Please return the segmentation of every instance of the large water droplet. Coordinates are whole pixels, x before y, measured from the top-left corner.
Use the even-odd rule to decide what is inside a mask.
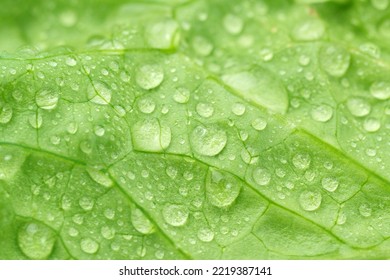
[[[177,227],[182,226],[186,223],[187,219],[188,219],[189,213],[188,208],[183,205],[172,204],[168,204],[166,205],[165,205],[162,211],[162,214],[164,219],[169,225]]]
[[[271,179],[271,175],[269,171],[266,169],[258,167],[253,170],[252,176],[254,180],[258,185],[263,186],[268,185]]]
[[[233,103],[232,110],[233,114],[238,115],[236,116],[240,116],[244,114],[246,110],[246,108],[244,104],[240,103],[235,103],[234,105]]]
[[[375,81],[370,87],[370,92],[372,96],[380,100],[385,100],[390,98],[390,82],[384,81]]]
[[[321,20],[317,19],[308,19],[297,24],[294,28],[292,32],[292,35],[295,40],[306,41],[310,41],[320,39],[323,35],[325,31],[325,26]]]
[[[131,215],[131,221],[135,229],[139,232],[143,234],[150,234],[154,232],[155,230],[155,228],[151,222],[144,214],[140,209],[136,208],[132,210]]]
[[[180,38],[180,31],[179,26],[177,22],[171,19],[166,19],[161,21],[153,23],[147,26],[145,33],[147,40],[148,44],[153,48],[160,49],[170,49],[174,48],[179,44]]]
[[[195,152],[202,155],[207,156],[214,156],[218,154],[223,150],[227,143],[227,136],[226,132],[222,129],[216,126],[198,126],[192,131],[190,139],[191,145]]]
[[[0,103],[0,124],[4,124],[8,123],[12,119],[13,113],[12,107],[10,105],[6,104],[4,104]]]
[[[352,97],[348,99],[347,103],[347,107],[350,112],[353,116],[360,117],[368,115],[371,111],[371,106],[367,101],[362,98],[356,97]]]
[[[157,87],[163,82],[164,78],[164,74],[163,70],[160,65],[154,64],[148,64],[142,66],[137,69],[135,78],[138,85],[139,86],[144,89],[147,90],[153,89]]]
[[[338,187],[339,186],[339,182],[336,178],[330,177],[324,177],[321,182],[324,189],[325,189],[330,192],[334,192]]]
[[[48,110],[54,109],[57,105],[59,97],[58,96],[58,95],[51,90],[40,90],[36,95],[35,99],[38,106],[43,109]]]
[[[225,175],[220,172],[215,170],[211,170],[208,174],[206,184],[206,194],[209,202],[213,205],[217,207],[223,208],[232,205],[237,198],[240,192],[241,186],[233,176]]]
[[[260,131],[265,129],[267,125],[267,121],[265,119],[261,118],[257,118],[253,120],[251,124],[254,129]]]
[[[93,168],[90,167],[86,169],[90,177],[97,183],[106,187],[109,187],[113,185],[113,183],[108,174],[100,170]]]
[[[200,240],[204,242],[211,242],[214,238],[214,232],[208,228],[202,228],[198,231],[197,236],[199,239]]]
[[[363,124],[364,129],[369,132],[374,132],[379,130],[381,126],[381,124],[379,120],[375,118],[366,118]]]
[[[311,116],[313,120],[320,122],[326,122],[330,120],[332,118],[333,114],[333,108],[330,106],[325,104],[321,104],[312,108],[311,112]]]
[[[223,25],[226,31],[234,35],[241,33],[243,29],[244,24],[243,20],[239,17],[235,15],[231,14],[228,14],[224,16],[223,21]]]
[[[212,105],[208,103],[206,103],[200,102],[202,103],[198,103],[196,107],[196,111],[201,117],[208,118],[212,116],[214,112],[214,109]]]
[[[52,229],[45,225],[39,222],[32,222],[23,225],[19,228],[18,233],[18,244],[23,253],[28,257],[32,259],[45,259],[51,255],[56,239],[56,233]]]
[[[320,206],[322,201],[322,197],[321,193],[314,191],[303,191],[299,197],[299,203],[302,208],[303,209],[307,211],[313,211],[317,210]]]
[[[88,85],[87,92],[87,96],[90,101],[96,104],[102,105],[106,105],[110,103],[112,96],[112,92],[110,88],[103,82],[99,81],[92,81],[92,83]]]
[[[293,165],[298,169],[300,170],[304,170],[310,167],[311,159],[310,155],[306,154],[295,154],[292,160]]]
[[[319,61],[322,69],[330,75],[336,77],[340,77],[344,75],[348,69],[350,64],[350,54],[343,48],[339,46],[335,45],[326,45],[321,48],[319,52]]]
[[[165,150],[170,145],[171,141],[171,131],[169,127],[160,124],[159,120],[155,119],[148,120],[144,120],[136,123],[132,128],[132,135],[134,147],[139,150],[144,151],[152,151],[157,152]]]
[[[80,247],[82,251],[88,254],[95,254],[99,249],[99,244],[94,240],[90,238],[82,238],[80,242]]]

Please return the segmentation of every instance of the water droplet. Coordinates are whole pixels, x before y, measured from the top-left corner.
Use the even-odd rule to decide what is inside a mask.
[[[374,132],[379,130],[381,126],[381,124],[379,120],[375,118],[366,118],[363,124],[364,129],[368,132]]]
[[[142,246],[138,247],[136,251],[138,256],[143,257],[146,255],[146,248],[145,246]]]
[[[65,62],[66,62],[67,65],[72,67],[77,65],[77,61],[73,58],[71,57],[67,57]]]
[[[229,14],[228,14],[224,16],[223,21],[223,25],[226,31],[234,35],[236,35],[242,32],[244,24],[243,20],[239,17],[235,15]]]
[[[369,114],[371,110],[371,107],[369,103],[365,100],[361,98],[357,97],[351,97],[353,98],[349,98],[347,102],[347,107],[350,112],[353,116],[360,117],[365,116]]]
[[[336,178],[330,177],[324,177],[321,182],[324,189],[330,192],[333,192],[338,188],[339,184],[338,180]]]
[[[151,222],[144,214],[140,209],[136,208],[132,210],[131,215],[131,221],[135,229],[139,232],[143,234],[150,234],[154,232],[155,230],[155,228]]]
[[[232,205],[237,198],[240,192],[241,187],[239,183],[232,177],[227,175],[225,177],[220,171],[212,170],[208,175],[206,183],[206,194],[208,199],[211,204],[217,207],[223,208]]]
[[[198,54],[202,56],[208,56],[213,51],[214,47],[206,38],[199,36],[197,36],[193,38],[192,43],[192,47],[195,51]]]
[[[0,103],[0,124],[4,124],[8,123],[12,119],[13,113],[12,107],[10,105],[6,104],[4,104]]]
[[[37,114],[31,115],[30,115],[28,120],[30,125],[34,128],[38,129],[39,128],[42,126],[43,120],[41,114],[38,112]]]
[[[371,0],[371,2],[372,6],[378,10],[379,10],[383,11],[386,10],[389,5],[389,0]]]
[[[104,238],[108,240],[113,239],[115,236],[115,229],[111,228],[107,226],[103,226],[101,229],[101,233],[103,237]]]
[[[156,105],[154,101],[150,98],[142,98],[138,103],[138,107],[141,112],[147,114],[151,114],[155,109]]]
[[[87,154],[91,154],[92,150],[92,146],[90,142],[90,141],[85,140],[85,141],[80,142],[80,149],[83,153]]]
[[[106,105],[110,103],[112,96],[112,92],[110,88],[103,82],[99,81],[91,81],[93,82],[88,85],[87,92],[87,96],[90,100],[92,102],[99,105]]]
[[[198,126],[192,131],[190,139],[191,145],[195,152],[202,155],[207,156],[214,156],[218,154],[223,150],[227,143],[227,136],[226,132],[222,129],[216,126]]]
[[[375,157],[377,153],[376,149],[372,148],[367,148],[365,151],[366,155],[371,157]]]
[[[344,224],[346,222],[347,218],[347,217],[344,213],[340,213],[337,219],[337,224],[340,225]]]
[[[93,207],[95,202],[94,201],[92,198],[84,196],[85,197],[83,197],[79,200],[79,204],[83,210],[88,211],[92,210]]]
[[[132,134],[134,147],[139,150],[144,151],[151,151],[158,152],[167,149],[171,142],[171,131],[169,127],[160,124],[159,119],[152,119],[148,120],[144,120],[136,123],[132,128]]]
[[[95,135],[101,137],[105,134],[105,130],[104,127],[103,127],[99,125],[94,127],[94,131]]]
[[[178,172],[176,168],[172,166],[168,166],[166,169],[166,173],[171,179],[175,179],[177,175]]]
[[[188,218],[189,214],[188,208],[183,205],[172,204],[168,204],[166,205],[165,205],[162,211],[162,214],[165,221],[170,225],[176,227],[183,226],[186,222]]]
[[[112,220],[114,219],[115,215],[115,210],[114,210],[110,208],[104,210],[104,215],[107,219]]]
[[[90,238],[82,238],[80,242],[80,247],[82,251],[88,254],[95,254],[99,249],[99,244],[94,240]]]
[[[48,110],[54,109],[57,105],[59,98],[57,94],[50,90],[41,90],[41,91],[37,93],[35,99],[38,106],[43,109]]]
[[[72,227],[70,228],[69,228],[68,232],[69,236],[74,237],[78,236],[79,235],[79,231],[76,229]]]
[[[360,51],[374,58],[380,58],[380,48],[376,45],[372,43],[365,43],[359,46]]]
[[[164,251],[160,250],[157,250],[155,253],[155,257],[158,259],[163,259],[165,254]]]
[[[212,116],[214,112],[214,109],[212,105],[208,103],[198,103],[196,107],[196,111],[201,117],[208,118]]]
[[[50,137],[50,141],[53,145],[57,145],[60,144],[61,140],[61,138],[59,136],[55,135]]]
[[[180,41],[180,31],[179,26],[177,22],[171,19],[166,19],[161,21],[153,23],[147,26],[145,33],[147,40],[148,44],[153,48],[160,49],[171,49],[176,48]]]
[[[310,62],[311,61],[310,57],[305,55],[301,55],[299,58],[299,64],[303,66],[307,66]]]
[[[204,242],[211,242],[214,238],[214,232],[208,228],[202,228],[198,231],[197,236],[199,239],[200,240]]]
[[[310,19],[303,21],[296,25],[292,31],[292,35],[295,40],[304,41],[310,41],[319,39],[324,35],[325,31],[325,26],[321,20],[317,19]]]
[[[18,243],[20,248],[24,254],[28,257],[32,259],[45,259],[51,255],[56,239],[56,235],[54,231],[50,228],[42,223],[36,222],[27,223],[20,227],[18,231]]]
[[[67,132],[71,134],[75,134],[77,132],[78,128],[78,127],[77,123],[73,122],[72,122],[68,124],[67,128]]]
[[[361,204],[359,207],[359,212],[363,217],[367,217],[371,216],[372,211],[371,207],[367,204]]]
[[[333,108],[330,106],[325,104],[321,104],[312,108],[311,112],[311,116],[313,120],[320,122],[326,122],[330,120],[332,118],[333,114]]]
[[[190,92],[187,88],[181,87],[176,89],[173,97],[174,101],[178,103],[183,104],[187,103],[190,97]]]
[[[154,64],[149,64],[141,66],[137,69],[135,79],[136,79],[136,83],[142,88],[146,90],[150,90],[155,88],[157,87],[163,82],[164,78],[164,74],[163,70],[160,65]]]
[[[235,103],[232,107],[232,111],[235,115],[240,116],[244,114],[246,109],[245,105],[241,103]]]
[[[89,167],[86,169],[90,177],[97,183],[106,187],[109,187],[113,185],[113,183],[108,174],[100,170],[93,168]]]
[[[370,87],[370,92],[372,96],[380,100],[385,100],[390,98],[390,82],[384,81],[375,81]]]
[[[258,185],[263,186],[268,185],[271,179],[271,175],[269,171],[267,169],[256,167],[253,171],[252,176],[254,180]]]
[[[297,154],[293,157],[292,161],[293,165],[298,169],[300,170],[304,170],[310,167],[311,159],[310,155],[306,154]]]
[[[320,206],[322,201],[322,197],[321,193],[313,191],[303,191],[299,197],[299,203],[302,208],[303,209],[307,211],[313,211],[317,210]]]
[[[334,77],[340,77],[344,75],[347,71],[349,67],[350,63],[350,54],[343,48],[339,46],[335,45],[326,45],[320,48],[319,55],[319,60],[321,68],[330,75]]]
[[[251,124],[254,129],[260,131],[265,129],[267,125],[267,121],[265,119],[261,118],[257,118],[253,120]]]

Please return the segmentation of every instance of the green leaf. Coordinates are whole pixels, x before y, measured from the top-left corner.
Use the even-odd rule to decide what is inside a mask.
[[[390,18],[388,1],[259,1],[207,0],[103,1],[36,1],[29,6],[6,0],[0,18],[0,78],[0,259],[390,259],[390,132]]]

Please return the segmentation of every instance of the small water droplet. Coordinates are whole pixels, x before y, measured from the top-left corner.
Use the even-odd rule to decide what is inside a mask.
[[[104,127],[103,127],[99,125],[98,125],[94,127],[94,131],[95,135],[101,137],[105,134],[105,130]]]
[[[92,210],[93,207],[95,202],[94,201],[92,198],[86,196],[82,197],[79,201],[79,204],[83,210],[88,211]]]
[[[336,178],[330,177],[324,177],[321,182],[324,189],[330,192],[334,192],[338,187],[339,186],[339,182]]]
[[[79,231],[76,229],[72,227],[70,228],[69,228],[68,232],[69,236],[73,237],[77,237],[79,235]]]
[[[30,125],[34,128],[38,129],[39,128],[42,126],[43,120],[41,114],[38,112],[37,114],[31,115],[30,116],[28,120]]]
[[[258,167],[253,170],[252,176],[254,180],[258,185],[263,186],[268,185],[271,179],[271,173],[266,169]]]
[[[146,248],[145,246],[142,246],[138,247],[136,251],[138,256],[143,257],[146,255]]]
[[[144,98],[140,100],[139,99],[138,106],[139,110],[143,113],[147,114],[151,114],[155,110],[156,106],[155,102],[150,98]]]
[[[93,82],[88,85],[87,92],[87,96],[90,100],[92,102],[99,105],[106,105],[110,103],[112,96],[112,92],[110,88],[103,82],[99,81],[91,81]]]
[[[166,169],[166,173],[171,179],[175,179],[177,175],[178,172],[176,168],[172,166],[168,166]]]
[[[326,122],[330,120],[332,118],[333,114],[333,108],[330,106],[325,104],[321,104],[312,108],[311,112],[311,116],[313,120],[320,122]]]
[[[307,66],[310,62],[311,61],[310,57],[305,55],[301,55],[299,58],[299,64],[303,66]]]
[[[132,127],[132,134],[134,147],[139,150],[144,151],[151,151],[158,152],[167,149],[171,142],[171,131],[169,127],[160,124],[159,119],[151,119],[138,122]]]
[[[372,148],[367,148],[365,151],[366,155],[370,157],[375,157],[377,153],[376,149]]]
[[[179,44],[180,40],[180,31],[178,23],[172,19],[164,19],[164,20],[153,23],[147,26],[145,33],[147,40],[148,44],[153,48],[160,49],[173,49]]]
[[[135,229],[139,232],[143,234],[150,234],[154,232],[155,230],[155,228],[151,222],[144,214],[140,209],[136,208],[132,210],[131,215],[131,221]]]
[[[196,107],[196,111],[201,117],[208,118],[212,116],[214,112],[214,109],[212,105],[208,103],[204,103],[200,102],[202,103],[198,103]]]
[[[361,204],[359,207],[359,212],[363,217],[367,217],[371,216],[372,211],[371,207],[367,204]]]
[[[380,58],[380,48],[376,45],[372,43],[365,43],[359,46],[360,51],[374,58]]]
[[[311,162],[311,158],[309,154],[297,154],[293,157],[292,161],[293,165],[298,169],[301,170],[305,170],[308,168],[309,168]]]
[[[204,242],[211,242],[214,238],[214,232],[208,228],[202,228],[198,231],[197,236],[199,239],[200,240]]]
[[[356,97],[351,97],[353,98],[349,98],[347,102],[347,107],[350,112],[353,116],[360,117],[368,115],[371,111],[371,106],[367,101],[362,98]]]
[[[226,132],[222,129],[218,127],[214,126],[198,126],[192,131],[190,139],[191,145],[195,152],[202,155],[207,156],[214,156],[218,154],[223,150],[227,143],[227,136]]]
[[[206,56],[210,55],[214,48],[214,46],[205,38],[201,36],[195,36],[192,41],[192,47],[195,51],[198,54],[202,56]]]
[[[246,109],[245,105],[241,103],[235,103],[232,107],[232,111],[234,115],[240,116],[244,114]]]
[[[82,238],[80,242],[80,247],[82,251],[88,254],[95,254],[99,249],[99,245],[96,241],[91,238]]]
[[[386,100],[390,98],[390,82],[384,81],[377,81],[373,83],[372,83],[370,87],[370,92],[372,96],[380,100]]]
[[[232,205],[239,195],[241,187],[239,183],[232,176],[224,175],[220,172],[215,170],[211,170],[208,174],[206,184],[206,194],[208,199],[211,204],[217,207],[222,208]]]
[[[242,32],[244,25],[244,21],[238,16],[232,14],[228,14],[224,16],[223,21],[223,25],[226,31],[231,34],[236,35]]]
[[[71,57],[67,57],[65,62],[66,62],[67,65],[72,67],[77,65],[77,61],[73,58]]]
[[[57,105],[59,98],[57,94],[50,90],[40,90],[36,95],[35,99],[38,106],[39,107],[43,109],[48,110],[54,109]]]
[[[160,250],[157,250],[155,253],[155,257],[158,259],[163,259],[165,254],[164,251]]]
[[[112,228],[108,226],[103,226],[101,229],[101,233],[103,237],[104,238],[108,240],[113,239],[115,236],[115,229]]]
[[[346,222],[347,218],[347,217],[344,213],[340,213],[337,219],[337,224],[340,225],[344,224]]]
[[[68,124],[67,128],[67,132],[71,134],[75,134],[77,132],[78,128],[78,127],[77,123],[73,122],[72,122]]]
[[[19,228],[17,238],[19,247],[26,256],[32,259],[46,259],[51,253],[53,249],[56,239],[56,234],[52,229],[45,225],[41,223],[37,222],[27,223],[23,225]]]
[[[350,65],[351,58],[349,53],[343,48],[339,46],[335,45],[325,45],[320,49],[319,54],[319,60],[321,68],[330,75],[334,77],[340,77],[344,75],[347,71]]]
[[[0,124],[4,124],[8,123],[12,119],[13,113],[12,107],[10,105],[6,104],[4,104],[0,103]]]
[[[303,209],[307,211],[313,211],[317,210],[320,206],[322,201],[322,197],[321,193],[313,191],[303,191],[299,197],[299,203],[302,208]]]
[[[137,69],[135,78],[138,85],[140,87],[146,90],[150,90],[155,88],[159,86],[163,81],[164,79],[164,74],[163,70],[160,65],[154,64],[148,64],[142,66]]]
[[[183,226],[187,221],[189,214],[188,208],[183,205],[172,204],[168,204],[166,205],[165,205],[162,211],[162,213],[163,217],[166,222],[167,223],[172,226],[177,227]]]
[[[363,124],[363,128],[368,132],[374,132],[379,130],[381,126],[381,124],[379,120],[375,118],[366,118]]]
[[[295,40],[304,41],[310,41],[319,39],[324,35],[325,31],[325,26],[321,20],[317,19],[308,19],[299,23],[293,28],[292,35]]]
[[[173,97],[174,101],[178,103],[183,104],[187,103],[190,97],[190,91],[186,88],[182,87],[180,87],[176,89],[174,94]]]
[[[265,129],[267,125],[267,121],[265,119],[261,118],[257,118],[253,120],[251,124],[254,129],[260,131]]]
[[[89,167],[86,169],[90,177],[97,183],[106,187],[109,187],[113,185],[113,183],[108,174],[100,170],[93,168]]]
[[[108,208],[104,210],[104,215],[107,219],[112,220],[114,219],[115,215],[115,210],[111,209],[112,208]]]

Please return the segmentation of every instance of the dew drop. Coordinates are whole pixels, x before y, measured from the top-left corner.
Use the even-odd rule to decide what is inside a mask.
[[[254,129],[260,131],[265,129],[267,125],[267,121],[265,119],[261,118],[257,118],[253,120],[251,124]]]
[[[336,178],[330,177],[324,177],[321,182],[324,189],[330,192],[334,192],[338,187],[339,186],[339,182]]]
[[[367,217],[371,216],[372,211],[371,207],[367,204],[363,204],[359,206],[359,212],[363,217]]]
[[[110,226],[103,226],[101,229],[101,233],[103,237],[104,238],[108,240],[113,239],[115,236],[115,231],[114,229],[109,227]]]
[[[36,222],[28,223],[21,226],[18,231],[18,244],[23,253],[28,257],[32,259],[45,259],[50,256],[53,250],[54,245],[56,240],[56,235],[54,231],[50,228],[42,223]]]
[[[214,109],[212,105],[208,103],[204,103],[200,102],[202,103],[198,103],[196,107],[196,111],[201,117],[208,118],[212,116],[214,112]]]
[[[101,137],[105,134],[105,130],[104,127],[103,127],[99,125],[94,127],[94,131],[95,135]]]
[[[114,210],[110,208],[104,210],[104,215],[107,219],[112,220],[114,219],[115,215],[115,210]]]
[[[71,134],[75,134],[77,132],[78,128],[78,127],[77,123],[73,122],[72,122],[68,124],[67,128],[67,132]]]
[[[320,122],[326,122],[330,120],[332,118],[333,114],[333,108],[330,106],[325,104],[321,104],[312,108],[311,112],[311,116],[313,120]]]
[[[157,250],[155,253],[155,257],[158,259],[163,259],[165,254],[164,251],[160,250]]]
[[[350,112],[353,116],[360,117],[368,115],[371,111],[371,105],[365,100],[361,98],[357,97],[351,97],[353,98],[349,98],[347,102],[347,107]]]
[[[93,168],[90,167],[86,169],[90,177],[97,183],[106,187],[109,187],[113,185],[113,183],[111,179],[109,178],[108,174],[100,170]]]
[[[141,112],[145,114],[150,114],[155,111],[156,106],[155,102],[150,98],[142,98],[138,103],[138,107]]]
[[[271,174],[267,169],[261,168],[258,167],[253,170],[252,176],[254,180],[258,185],[263,186],[268,185],[271,179]]]
[[[322,21],[318,19],[309,19],[299,23],[293,28],[292,35],[295,40],[304,41],[310,41],[319,39],[324,35],[325,31],[325,27]]]
[[[340,77],[344,75],[347,71],[350,65],[351,58],[349,53],[343,48],[336,45],[325,45],[320,49],[319,54],[319,60],[321,68],[330,75],[334,77]]]
[[[136,252],[138,256],[143,257],[146,255],[146,248],[145,246],[141,246],[137,248]]]
[[[223,25],[226,31],[231,34],[236,35],[242,32],[244,25],[244,24],[243,20],[239,17],[235,15],[229,14],[228,14],[224,16],[223,21]]]
[[[31,115],[28,119],[29,123],[33,128],[37,129],[41,127],[43,122],[43,120],[41,114],[37,113],[38,114]]]
[[[43,109],[48,110],[54,109],[57,105],[59,98],[57,94],[50,90],[41,90],[41,91],[37,93],[35,98],[37,106]]]
[[[214,156],[218,154],[223,150],[227,143],[227,136],[226,132],[222,129],[218,127],[214,126],[198,126],[192,131],[190,139],[191,145],[195,152],[201,155],[208,156]]]
[[[370,87],[370,92],[372,96],[380,100],[386,100],[390,98],[390,82],[382,81],[375,81]]]
[[[13,113],[12,107],[10,105],[6,104],[4,104],[0,103],[0,124],[4,124],[8,123],[12,119]]]
[[[147,40],[148,44],[153,48],[158,49],[171,49],[176,48],[180,41],[180,31],[179,26],[177,22],[171,19],[166,19],[161,21],[153,23],[147,26],[145,33]]]
[[[83,210],[88,211],[92,210],[93,207],[95,202],[94,201],[92,198],[84,196],[85,197],[83,197],[79,200],[79,204]]]
[[[363,124],[363,128],[368,132],[374,132],[379,130],[381,126],[381,124],[379,120],[375,118],[366,118]]]
[[[67,65],[72,67],[77,65],[77,61],[73,58],[71,57],[67,57],[65,62]]]
[[[135,78],[138,85],[140,87],[146,90],[150,90],[155,88],[159,86],[163,81],[164,79],[164,74],[163,70],[160,65],[154,64],[148,64],[142,66],[137,69]]]
[[[199,239],[200,240],[204,242],[211,242],[214,238],[214,232],[208,228],[202,228],[198,231],[197,236]]]
[[[320,206],[322,201],[322,197],[321,193],[312,191],[303,191],[299,197],[299,203],[302,208],[303,209],[307,211],[313,211],[317,210]]]
[[[138,122],[132,127],[132,132],[133,143],[135,148],[141,151],[151,151],[158,152],[167,149],[171,142],[171,131],[169,127],[160,124],[159,119],[151,119]]]
[[[221,173],[213,169],[208,175],[206,183],[206,194],[208,199],[211,204],[217,207],[222,208],[227,207],[233,204],[233,203],[237,198],[240,192],[240,184],[235,180],[229,176],[225,176]]]
[[[76,229],[72,227],[70,228],[69,228],[68,232],[69,236],[74,237],[78,236],[79,235],[79,231]]]
[[[92,152],[92,146],[90,142],[86,140],[81,142],[80,143],[80,149],[83,153],[87,154],[91,154]]]
[[[163,217],[166,222],[167,223],[172,226],[177,227],[183,226],[187,221],[189,214],[188,208],[183,205],[172,204],[168,204],[166,205],[165,205],[162,211],[162,213]]]
[[[190,97],[190,92],[187,88],[181,87],[176,89],[174,94],[173,97],[174,101],[178,103],[183,104],[187,103]]]
[[[197,36],[193,38],[192,43],[192,47],[195,51],[198,54],[202,56],[206,56],[210,55],[214,48],[214,46],[205,38],[201,36]]]
[[[87,96],[90,101],[96,104],[101,105],[106,105],[110,103],[112,96],[112,92],[110,88],[103,82],[99,81],[91,81],[93,82],[88,85],[87,92]]]
[[[99,249],[99,244],[94,240],[90,238],[82,238],[80,242],[80,247],[82,251],[88,254],[95,254]]]
[[[166,173],[171,179],[175,179],[177,175],[178,172],[176,168],[172,166],[168,166],[166,169]]]
[[[135,229],[139,232],[143,234],[150,234],[154,232],[155,230],[155,228],[151,222],[144,214],[140,209],[136,208],[132,210],[131,215],[131,221]]]
[[[345,223],[347,219],[347,217],[344,213],[340,213],[338,217],[336,223],[337,221],[338,226],[339,225],[345,224]]]
[[[310,155],[306,154],[297,154],[293,157],[292,161],[293,165],[298,169],[301,170],[305,170],[308,168],[309,168],[311,161]]]
[[[236,103],[232,106],[232,110],[233,114],[237,115],[238,116],[242,116],[245,112],[246,109],[244,104],[240,103]]]

